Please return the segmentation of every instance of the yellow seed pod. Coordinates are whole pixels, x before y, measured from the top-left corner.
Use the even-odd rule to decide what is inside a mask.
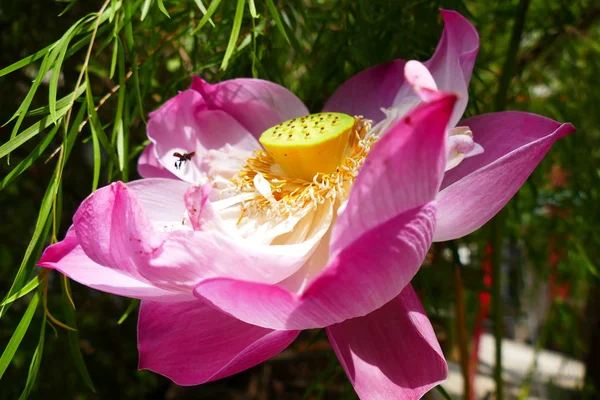
[[[317,173],[333,173],[344,159],[355,122],[354,117],[341,113],[319,113],[288,120],[263,132],[259,140],[266,150],[289,177],[311,181]]]

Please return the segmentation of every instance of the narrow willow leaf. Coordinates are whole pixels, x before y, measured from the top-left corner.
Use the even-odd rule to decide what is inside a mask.
[[[53,122],[56,122],[56,112],[57,104],[56,100],[58,87],[58,81],[59,83],[61,69],[69,44],[73,37],[77,34],[77,30],[83,20],[82,18],[68,30],[59,41],[53,51],[57,51],[58,55],[56,61],[52,67],[52,73],[49,85],[49,108],[51,117]]]
[[[29,155],[26,157],[3,178],[0,182],[0,190],[2,190],[6,187],[15,179],[31,166],[36,159],[42,154],[53,139],[60,126],[58,123],[48,134],[44,136],[43,140],[39,142]]]
[[[145,115],[143,109],[143,105],[140,86],[138,66],[137,63],[137,56],[135,51],[133,29],[131,20],[133,13],[131,2],[127,1],[125,4],[125,20],[126,18],[125,29],[126,44],[129,52],[129,56],[131,61],[131,67],[135,93],[138,105],[140,117],[145,123]]]
[[[143,6],[142,7],[140,20],[143,21],[146,17],[153,2],[153,0],[144,0]]]
[[[125,133],[123,117],[123,112],[126,95],[126,79],[123,46],[119,46],[119,61],[118,65],[119,83],[117,108],[115,118],[115,124],[113,130],[113,138],[116,138],[116,142],[117,154],[119,162],[119,168],[121,172],[121,177],[124,181],[128,181],[128,164],[127,160],[128,146],[128,138],[125,137]]]
[[[85,82],[87,82],[86,99],[89,121],[92,133],[92,140],[97,139],[104,149],[112,162],[117,163],[119,159],[104,130],[97,114],[91,91],[91,86],[88,79],[87,73]],[[96,156],[96,151],[94,148],[94,153]]]
[[[277,27],[287,42],[291,44],[283,23],[276,7],[272,0],[266,0],[267,6],[272,17]]]
[[[207,14],[207,10],[202,1],[203,0],[194,0],[194,1],[204,16],[205,15]],[[209,18],[208,21],[211,25],[211,26],[215,27],[215,25],[211,18]]]
[[[110,10],[111,12],[109,18],[109,23],[113,24],[112,23],[113,21],[117,11],[117,7],[120,7],[120,2],[117,0],[111,0],[111,6]]]
[[[140,303],[140,299],[132,299],[128,307],[116,324],[120,325],[126,320],[131,313],[133,311],[137,309]]]
[[[0,77],[1,77],[15,71],[20,69],[43,57],[55,46],[56,42],[55,42],[29,56],[25,57],[22,59],[0,70]]]
[[[40,133],[43,130],[52,124],[49,116],[46,116],[22,132],[17,136],[11,139],[7,142],[0,146],[0,159],[9,154],[17,148]],[[57,117],[59,118],[65,115],[70,107],[65,107],[57,110]]]
[[[42,82],[46,73],[49,69],[49,67],[53,62],[56,55],[52,50],[43,60],[37,75],[25,98],[15,113],[7,123],[11,121],[17,116],[17,119],[11,133],[10,137],[11,141],[15,138],[19,130],[35,94]]]
[[[98,133],[96,129],[96,124],[92,123],[91,122],[90,127],[92,134],[93,149],[94,163],[93,176],[92,187],[91,191],[94,192],[98,187],[101,165],[101,156],[100,147],[98,139]]]
[[[101,125],[98,120],[98,118],[94,108],[95,106],[92,95],[89,82],[89,77],[86,72],[85,81],[87,84],[86,96],[88,113],[89,120],[89,124],[92,135],[94,163],[92,190],[93,193],[98,187],[101,164],[101,155],[99,141],[98,137],[100,136],[99,130],[102,130]],[[106,146],[110,146],[108,142]]]
[[[67,137],[67,143],[62,142],[66,149],[63,154],[63,161],[62,166],[57,164],[54,174],[48,185],[41,204],[35,228],[21,263],[14,280],[5,298],[5,300],[24,287],[26,280],[30,275],[45,246],[45,240],[48,236],[52,225],[52,219],[48,218],[52,209],[54,196],[59,192],[60,184],[60,177],[64,166],[70,154],[77,137],[77,128],[84,118],[86,107],[82,106],[79,111],[74,122],[69,131]],[[4,306],[0,306],[0,318],[2,317],[12,303],[10,303]]]
[[[18,400],[26,400],[31,392],[33,388],[38,375],[43,353],[44,345],[45,341],[46,319],[46,315],[47,314],[43,313],[40,335],[36,349],[33,355],[29,370],[27,379],[24,390]]]
[[[49,218],[52,207],[54,193],[56,192],[56,187],[58,183],[57,176],[58,168],[57,168],[47,188],[43,198],[33,234],[26,251],[14,281],[6,297],[8,298],[18,291],[22,289],[25,284],[25,280],[30,276],[36,261],[39,257],[44,246],[44,241],[48,234],[52,222]],[[0,308],[0,317],[6,312],[8,303]]]
[[[70,10],[71,10],[73,6],[78,2],[74,1],[70,1],[68,5],[58,14],[58,17],[61,17]]]
[[[84,382],[92,392],[96,393],[96,389],[90,376],[80,349],[79,334],[77,330],[73,331],[67,331],[69,349],[76,367]],[[77,325],[75,311],[68,296],[68,292],[70,291],[68,280],[61,280],[62,290],[62,303],[64,314],[66,324],[76,329],[77,329]]]
[[[168,12],[163,3],[163,0],[157,0],[158,2],[158,6],[161,12],[169,18],[171,18]]]
[[[35,312],[39,303],[40,297],[39,292],[35,292],[37,293],[32,297],[31,301],[24,314],[20,322],[16,328],[0,359],[0,378],[2,377],[12,359],[24,336],[28,329]]]
[[[259,17],[258,12],[257,14],[256,7],[254,1],[255,0],[248,0],[248,3],[251,16],[255,19]]]
[[[33,237],[29,244],[24,257],[18,270],[12,285],[4,299],[3,303],[7,303],[0,307],[0,318],[5,314],[13,303],[5,301],[16,292],[22,290],[25,281],[31,274],[37,261],[40,257],[42,252],[45,247],[45,240],[40,240],[40,238],[47,238],[50,232],[50,229],[52,225],[52,220],[46,217],[50,214],[48,213],[44,219],[45,224],[37,237]]]
[[[199,30],[209,21],[221,2],[221,0],[213,0],[209,6],[206,12],[196,28],[194,29],[193,34],[194,34]]]
[[[113,51],[112,56],[109,77],[112,81],[116,68],[117,59],[119,51],[119,45],[118,36],[115,36],[114,41]]]
[[[245,4],[245,0],[237,0],[236,12],[235,12],[233,25],[228,44],[225,53],[221,66],[221,70],[226,70],[229,60],[233,54],[240,32]]]
[[[69,106],[73,98],[76,100],[84,93],[86,87],[85,83],[81,84],[73,96],[73,91],[66,96],[57,101],[56,104],[57,110]],[[30,116],[45,115],[49,114],[50,110],[48,105],[41,107],[31,110],[27,112],[26,116]]]
[[[16,300],[26,295],[39,286],[40,282],[39,276],[37,276],[34,278],[13,295],[9,297],[0,304],[0,306],[4,306],[15,301]]]

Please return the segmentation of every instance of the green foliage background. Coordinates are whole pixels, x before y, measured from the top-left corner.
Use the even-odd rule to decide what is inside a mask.
[[[115,180],[136,180],[135,161],[145,142],[146,115],[180,90],[186,89],[194,73],[211,82],[240,77],[254,77],[274,81],[292,90],[316,113],[339,84],[363,69],[396,58],[427,60],[434,51],[442,29],[438,8],[456,9],[475,23],[481,37],[481,48],[471,86],[470,115],[494,111],[499,101],[507,108],[529,111],[574,124],[580,132],[559,141],[504,213],[502,244],[525,254],[502,283],[513,295],[504,297],[505,313],[524,315],[519,299],[527,295],[523,279],[524,270],[533,270],[536,283],[554,279],[569,284],[569,298],[553,303],[536,344],[565,352],[584,360],[598,354],[593,328],[600,320],[596,303],[600,289],[600,200],[600,24],[600,7],[591,0],[476,1],[290,0],[167,0],[47,1],[24,0],[0,3],[0,122],[9,122],[0,129],[0,292],[7,294],[0,310],[0,348],[7,348],[0,359],[0,398],[36,397],[67,398],[251,398],[251,384],[258,379],[262,389],[292,399],[307,396],[330,398],[354,398],[341,371],[327,356],[308,360],[300,354],[294,362],[277,361],[223,381],[186,390],[174,387],[168,380],[148,372],[136,372],[135,303],[72,284],[75,311],[70,304],[63,280],[56,274],[39,277],[35,264],[42,250],[51,240],[62,239],[78,203],[96,188]],[[451,262],[441,257],[420,271],[416,281],[449,358],[456,343],[452,310],[456,294]],[[474,252],[471,264],[462,266],[467,304],[467,328],[471,328],[479,307],[476,294],[482,290],[482,251],[491,235],[489,226],[452,245],[470,245]],[[512,74],[503,75],[513,23],[521,14],[526,20]],[[78,330],[70,333],[45,316],[44,303],[53,317]],[[507,75],[509,91],[497,100],[499,82]],[[552,254],[561,254],[556,268],[548,268]],[[594,371],[589,370],[588,393],[593,393]],[[283,389],[273,388],[270,382],[283,381]],[[293,383],[299,375],[309,384]],[[525,14],[518,8],[525,3],[529,6]],[[556,184],[557,170],[564,182]],[[443,252],[445,244],[433,250]]]

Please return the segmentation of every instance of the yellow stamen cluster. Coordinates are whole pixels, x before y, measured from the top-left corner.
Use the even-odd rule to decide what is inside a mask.
[[[319,172],[314,175],[311,180],[294,177],[290,177],[277,163],[271,154],[264,150],[256,150],[251,158],[247,160],[238,174],[232,179],[237,191],[244,193],[257,193],[254,198],[245,202],[243,206],[241,220],[244,216],[259,213],[267,218],[278,217],[286,217],[308,207],[315,206],[328,201],[332,202],[345,199],[348,195],[350,187],[377,137],[368,134],[371,127],[371,121],[357,116],[345,145],[344,157],[334,171],[329,173]],[[268,184],[271,191],[271,196],[265,196],[258,193],[255,184],[255,179],[259,173]]]

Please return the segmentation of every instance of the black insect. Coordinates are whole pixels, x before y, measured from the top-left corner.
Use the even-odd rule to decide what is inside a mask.
[[[174,162],[175,168],[179,170],[184,163],[191,160],[195,153],[195,152],[185,153],[182,154],[178,152],[173,152],[173,156],[178,158],[178,160]]]

